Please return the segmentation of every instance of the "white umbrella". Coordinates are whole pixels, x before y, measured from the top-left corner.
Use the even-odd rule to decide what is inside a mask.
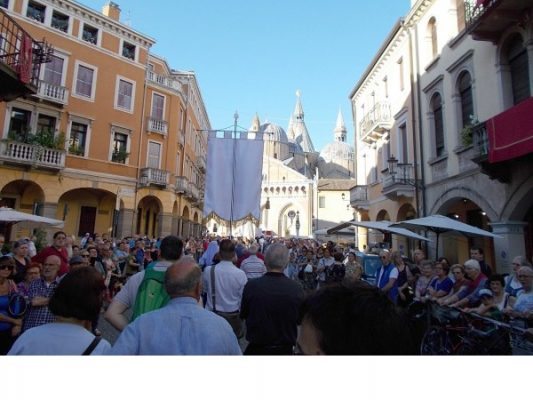
[[[33,225],[41,226],[46,225],[59,228],[63,228],[64,224],[64,221],[60,220],[43,217],[14,210],[10,208],[4,207],[0,207],[0,222],[5,222],[14,224],[20,222],[25,222],[29,223]]]
[[[496,235],[484,230],[441,215],[432,215],[426,217],[402,221],[392,225],[395,227],[399,227],[413,229],[420,229],[435,232],[437,237],[436,244],[436,257],[438,257],[438,241],[440,233],[451,233],[460,234],[469,237],[482,237],[501,238],[501,236]]]
[[[431,240],[401,227],[393,226],[393,223],[389,221],[349,221],[338,225],[327,230],[328,234],[334,233],[338,231],[346,228],[352,226],[356,226],[363,227],[369,229],[377,230],[383,233],[387,232],[398,235],[418,240],[429,241]]]

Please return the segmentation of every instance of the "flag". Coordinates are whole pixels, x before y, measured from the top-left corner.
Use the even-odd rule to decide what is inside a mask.
[[[217,137],[217,131],[210,131],[208,137],[208,145],[206,181],[204,208],[204,216],[214,213],[223,220],[236,221],[249,217],[260,219],[260,206],[263,156],[263,135],[258,135],[254,138],[248,138],[248,132],[239,133],[237,138],[233,138],[233,132],[225,131],[223,137]]]

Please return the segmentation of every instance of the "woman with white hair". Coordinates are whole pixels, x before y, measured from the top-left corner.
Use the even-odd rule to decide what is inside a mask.
[[[479,294],[480,290],[487,288],[486,286],[488,278],[481,272],[481,267],[478,261],[473,259],[469,259],[464,264],[466,274],[471,281],[467,286],[466,290],[460,292],[456,295],[452,296],[451,300],[456,302],[450,304],[454,307],[474,307],[478,306],[480,302],[480,298]]]
[[[523,266],[518,271],[517,277],[522,285],[522,290],[518,294],[515,303],[504,310],[504,313],[514,318],[518,318],[523,319],[525,324],[533,324],[533,268],[527,266]]]

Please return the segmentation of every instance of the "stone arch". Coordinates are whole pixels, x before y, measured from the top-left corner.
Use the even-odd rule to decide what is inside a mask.
[[[387,210],[382,209],[382,210],[379,211],[376,217],[376,221],[391,221],[390,215],[389,214]]]
[[[194,214],[193,221],[196,223],[200,222],[199,221],[198,213],[196,211]]]
[[[396,221],[402,221],[410,219],[416,218],[416,211],[412,204],[408,203],[406,203],[401,206],[398,211]]]
[[[518,221],[522,221],[525,217],[532,203],[533,193],[533,179],[530,177],[526,177],[521,183],[516,185],[515,190],[510,195],[502,210],[500,217],[501,220]]]
[[[155,238],[160,236],[160,220],[163,207],[160,199],[152,195],[148,195],[140,199],[137,206],[137,214],[136,233],[149,236]]]
[[[41,186],[32,181],[24,180],[15,180],[5,184],[0,193],[0,205],[16,209],[23,212],[32,213],[39,215],[43,215],[43,206],[45,202],[45,193]]]
[[[491,230],[490,222],[495,220],[491,218],[486,209],[472,197],[464,196],[449,197],[441,203],[436,213],[441,215],[445,215],[451,218],[455,218],[464,223],[489,231]],[[447,256],[452,263],[462,262],[469,258],[469,249],[474,246],[484,248],[486,261],[491,265],[495,265],[494,248],[494,243],[492,239],[479,237],[475,238],[468,238],[460,235],[448,234],[442,234],[439,239],[439,254]],[[434,242],[429,245],[434,248],[437,243]],[[431,252],[427,254],[435,254]]]
[[[278,235],[282,237],[289,236],[294,233],[295,235],[295,227],[294,225],[295,221],[290,222],[288,215],[289,210],[300,211],[296,205],[291,202],[282,207],[278,216],[278,221],[277,225],[278,229]],[[287,235],[287,231],[290,233]]]
[[[68,234],[74,234],[80,237],[87,233],[113,234],[115,210],[117,203],[117,198],[116,194],[110,191],[102,189],[86,188],[78,188],[65,191],[58,199],[55,218],[64,220],[65,224],[64,231]]]
[[[449,189],[443,192],[429,209],[429,215],[437,214],[448,207],[457,199],[461,199],[466,198],[477,204],[481,209],[487,213],[487,217],[492,221],[498,221],[499,217],[497,212],[487,200],[477,192],[466,186],[458,186]]]

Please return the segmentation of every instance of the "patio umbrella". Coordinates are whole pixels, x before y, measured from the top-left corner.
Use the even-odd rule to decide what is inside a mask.
[[[414,229],[420,229],[433,232],[437,235],[436,246],[436,258],[438,258],[438,245],[439,235],[442,233],[448,233],[460,234],[469,237],[484,237],[499,238],[501,237],[485,230],[469,225],[448,217],[440,215],[432,215],[426,217],[402,221],[392,225],[395,227]]]
[[[25,222],[35,226],[50,226],[60,228],[64,227],[64,221],[39,216],[14,210],[10,208],[4,207],[0,207],[0,222],[5,222],[9,223],[14,224],[21,222]]]
[[[334,233],[341,230],[351,226],[356,226],[363,227],[369,229],[377,230],[383,233],[390,233],[418,240],[431,241],[431,240],[423,236],[417,234],[407,229],[399,227],[393,226],[393,223],[389,221],[348,221],[340,224],[327,230],[328,234]]]

